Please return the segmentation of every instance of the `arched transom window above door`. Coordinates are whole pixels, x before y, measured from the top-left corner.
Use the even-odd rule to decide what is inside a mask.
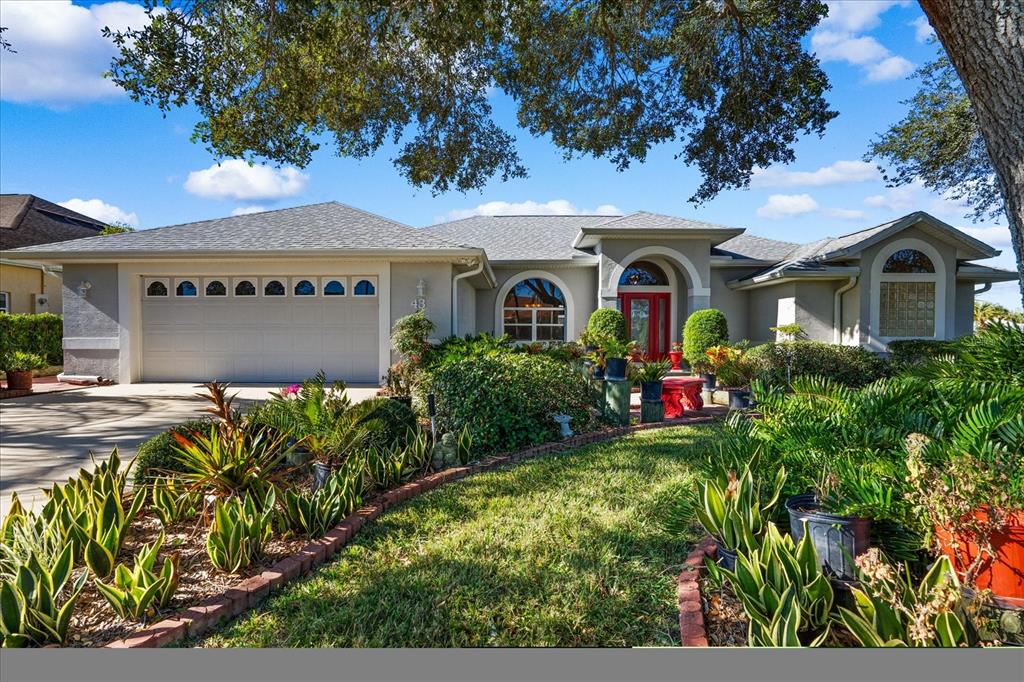
[[[567,308],[565,296],[559,287],[547,279],[536,277],[530,277],[520,281],[508,291],[504,299],[502,311],[503,333],[510,335],[516,341],[529,342],[564,341],[566,337],[566,322]]]
[[[640,260],[634,262],[625,269],[619,279],[618,286],[667,286],[669,282],[665,272],[661,267],[654,263],[649,261]]]

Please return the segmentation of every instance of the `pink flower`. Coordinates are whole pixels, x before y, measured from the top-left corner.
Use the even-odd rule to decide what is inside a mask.
[[[284,387],[280,390],[280,394],[285,397],[296,395],[298,394],[301,388],[301,384],[293,384],[288,386]]]

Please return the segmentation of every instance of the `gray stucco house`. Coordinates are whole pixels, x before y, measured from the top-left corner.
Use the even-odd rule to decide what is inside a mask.
[[[20,249],[6,256],[62,265],[64,274],[65,374],[109,377],[119,382],[220,380],[266,382],[298,380],[322,368],[333,378],[375,384],[393,359],[388,334],[394,321],[420,307],[437,324],[439,336],[480,332],[508,333],[522,342],[576,339],[595,308],[620,306],[638,343],[654,356],[667,353],[691,311],[713,306],[725,312],[733,340],[767,341],[775,338],[769,327],[798,322],[811,339],[884,350],[896,338],[948,339],[971,332],[974,295],[997,281],[1013,281],[1017,274],[972,263],[1000,252],[921,211],[851,234],[801,245],[744,234],[744,230],[658,214],[474,217],[418,229],[338,203],[332,202]]]

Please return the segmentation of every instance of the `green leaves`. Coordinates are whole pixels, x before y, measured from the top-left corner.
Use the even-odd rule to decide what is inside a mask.
[[[168,606],[178,585],[179,575],[177,552],[172,554],[166,558],[160,572],[156,574],[153,570],[156,559],[164,540],[162,532],[155,542],[145,546],[136,554],[133,568],[130,572],[124,564],[118,565],[114,573],[114,581],[108,584],[98,579],[94,582],[98,590],[122,619],[129,620],[142,620],[150,613]]]
[[[257,498],[251,493],[247,493],[244,498],[234,497],[215,501],[214,518],[207,536],[207,553],[215,567],[228,573],[235,573],[249,565],[262,551],[263,544],[271,537],[276,492],[271,488],[263,498]]]
[[[761,482],[755,481],[753,470],[758,467],[759,456],[755,455],[745,466],[743,472],[738,477],[732,470],[719,474],[716,478],[707,480],[698,491],[698,502],[694,510],[698,520],[707,532],[713,536],[721,545],[732,551],[747,551],[759,547],[759,536],[764,532],[766,520],[777,503],[787,475],[784,467],[778,467],[772,489],[762,490]]]
[[[132,500],[131,507],[125,512],[120,498],[115,491],[110,491],[100,500],[94,500],[95,504],[86,508],[82,522],[75,521],[76,535],[84,541],[84,555],[85,563],[97,578],[106,578],[113,572],[115,564],[115,559],[121,548],[127,529],[140,510],[145,500],[145,490],[137,490]]]
[[[324,535],[360,504],[363,472],[357,461],[356,466],[347,466],[340,468],[329,477],[325,486],[314,492],[297,492],[293,489],[284,489],[281,499],[281,514],[285,527],[297,533],[316,539]]]
[[[176,522],[193,518],[198,512],[202,502],[202,495],[197,492],[188,490],[178,483],[175,478],[156,479],[150,489],[150,498],[153,511],[159,516],[164,529]]]
[[[49,643],[64,644],[72,612],[88,574],[83,572],[72,586],[70,594],[62,604],[59,600],[64,587],[70,577],[73,563],[72,548],[68,543],[51,567],[45,567],[34,554],[27,563],[19,567],[15,580],[0,582],[0,638],[4,647],[19,647],[31,644],[42,646]]]

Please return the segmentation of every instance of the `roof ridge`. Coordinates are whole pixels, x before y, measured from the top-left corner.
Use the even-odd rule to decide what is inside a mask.
[[[891,225],[916,215],[928,215],[926,212],[918,210],[899,217],[884,221],[875,225],[863,228],[847,233],[839,235],[836,239],[853,236],[866,231],[874,230],[882,226]]]

